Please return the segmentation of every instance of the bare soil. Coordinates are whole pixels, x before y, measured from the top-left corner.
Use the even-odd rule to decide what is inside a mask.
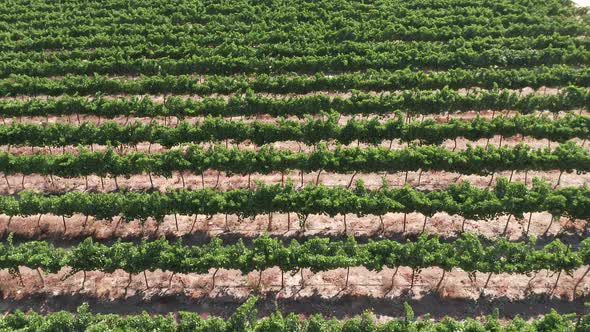
[[[468,274],[457,269],[443,275],[439,268],[427,268],[416,275],[411,289],[412,270],[402,266],[398,270],[386,269],[380,272],[372,272],[362,268],[352,268],[346,285],[346,269],[341,269],[317,273],[304,270],[302,284],[302,273],[284,273],[284,288],[281,288],[281,273],[275,268],[242,276],[239,271],[218,270],[213,284],[213,270],[207,275],[187,274],[181,275],[158,271],[133,276],[129,284],[128,274],[123,271],[108,274],[100,272],[88,272],[83,286],[83,272],[78,272],[64,280],[68,272],[65,268],[58,273],[46,275],[39,271],[21,268],[22,285],[19,278],[4,271],[0,272],[0,290],[3,300],[0,304],[0,310],[4,311],[30,307],[47,311],[69,308],[83,301],[101,302],[96,311],[136,313],[147,308],[153,313],[165,313],[186,310],[206,311],[228,316],[235,306],[252,294],[261,295],[263,308],[270,300],[288,309],[306,315],[317,312],[341,318],[358,313],[372,303],[390,304],[396,308],[382,306],[370,307],[383,319],[400,315],[399,305],[403,300],[413,304],[418,314],[430,313],[435,319],[450,314],[455,317],[478,316],[491,313],[494,306],[499,307],[502,317],[511,318],[518,314],[525,317],[533,317],[547,310],[548,305],[563,311],[583,311],[583,302],[590,290],[590,278],[585,267],[569,275],[562,273],[557,284],[557,275],[543,271],[529,275],[493,275],[486,286],[487,274],[478,273],[474,279],[470,279]],[[202,303],[195,308],[187,308],[187,302]],[[347,302],[358,305],[345,310],[342,305]],[[220,303],[232,303],[224,311],[219,308]],[[453,309],[441,304],[461,303]],[[203,303],[212,303],[213,310],[208,307],[204,310]],[[301,305],[313,302],[311,307]],[[74,298],[73,303],[64,299]]]
[[[291,97],[300,97],[320,95],[325,95],[333,97],[350,98],[353,94],[349,92],[317,90],[306,93],[268,93],[266,92],[256,93],[256,95],[272,98],[283,99]],[[538,93],[542,95],[555,95],[564,90],[560,87],[547,87],[543,86],[536,90],[532,88],[528,87],[521,89],[502,89],[502,91],[507,91],[519,93],[523,95],[534,93]],[[233,93],[227,94],[213,93],[204,95],[194,94],[175,94],[174,97],[184,99],[201,100],[205,97],[218,97],[228,99],[233,96],[241,96],[245,93]],[[1,97],[0,100],[24,100],[37,99],[41,100],[46,99],[58,99],[63,97],[63,95],[57,96],[39,94],[34,96],[25,95],[7,96]],[[380,91],[371,90],[362,92],[376,96],[394,94],[401,94],[409,90],[382,90]],[[100,96],[107,99],[130,98],[141,98],[146,96],[144,95],[115,94]],[[470,90],[472,93],[476,91],[484,91],[489,90],[476,87],[472,87],[469,89],[464,88],[456,90],[465,96]],[[162,102],[171,95],[168,94],[155,94],[148,97],[158,102]],[[129,76],[112,76],[111,79],[122,80],[134,80],[141,77],[128,75]],[[200,75],[197,78],[201,84],[205,82],[204,77]],[[52,79],[58,80],[64,78],[60,76],[53,76]],[[87,98],[91,100],[96,98],[90,94]]]
[[[512,148],[523,143],[534,149],[557,148],[561,143],[543,139],[515,137],[505,138],[498,136],[488,139],[482,139],[474,141],[459,137],[455,140],[445,140],[439,146],[455,151],[465,150],[469,147],[508,147]],[[116,152],[123,155],[136,152],[151,153],[156,153],[168,151],[172,149],[183,149],[189,144],[209,148],[221,144],[228,148],[238,148],[242,150],[258,151],[261,147],[249,141],[239,143],[228,141],[214,143],[208,142],[188,142],[169,148],[157,143],[142,142],[136,145],[121,145],[114,148]],[[30,155],[42,153],[51,154],[60,154],[67,153],[78,154],[80,150],[79,146],[70,145],[59,147],[42,147],[22,146],[0,145],[0,150],[16,155]],[[322,142],[330,151],[338,147],[345,148],[363,148],[380,146],[391,149],[403,149],[408,147],[409,143],[396,139],[382,142],[376,145],[363,143],[356,141],[349,144],[342,144],[333,140]],[[316,149],[316,145],[309,145],[295,141],[282,141],[264,144],[278,150],[286,150],[310,153]],[[88,150],[97,152],[107,150],[108,146],[96,144],[84,146]],[[587,149],[590,144],[585,140],[576,138],[571,140],[580,146]]]
[[[501,298],[495,299],[481,298],[477,300],[461,299],[445,299],[436,294],[431,294],[415,300],[407,297],[395,298],[378,298],[342,295],[344,296],[327,300],[319,295],[303,298],[277,298],[273,293],[262,296],[258,295],[257,308],[259,317],[269,316],[278,310],[284,313],[296,313],[303,317],[318,314],[339,319],[348,319],[368,310],[376,314],[378,321],[385,321],[393,317],[404,318],[404,302],[411,305],[417,317],[427,317],[440,320],[448,316],[457,319],[478,318],[482,320],[498,308],[500,319],[506,321],[517,316],[530,320],[555,310],[559,313],[586,313],[583,300],[578,299],[574,301],[552,297],[541,296],[514,301]],[[97,313],[114,313],[125,315],[147,312],[152,314],[175,315],[180,311],[196,312],[205,317],[212,315],[228,318],[245,299],[238,299],[226,297],[213,298],[207,297],[197,299],[177,294],[154,296],[147,301],[139,295],[117,300],[99,299],[78,293],[73,295],[44,296],[44,294],[16,301],[10,299],[0,300],[0,310],[5,312],[19,309],[23,311],[33,310],[44,313],[62,310],[73,312],[83,303],[89,303],[91,310]]]
[[[346,235],[353,235],[359,239],[374,238],[372,239],[389,238],[401,240],[407,237],[414,237],[423,233],[439,235],[444,238],[455,238],[463,232],[474,232],[491,239],[503,236],[513,240],[525,240],[529,235],[549,240],[557,236],[567,243],[576,244],[587,235],[588,227],[586,220],[553,219],[549,213],[533,213],[529,227],[529,214],[520,220],[506,216],[490,220],[468,220],[461,217],[440,213],[428,218],[418,213],[412,213],[405,216],[406,224],[404,231],[404,214],[387,214],[381,217],[372,215],[360,217],[350,214],[346,216],[346,224],[343,215],[332,217],[324,215],[312,215],[303,223],[295,213],[285,214],[274,214],[270,215],[261,215],[251,218],[242,219],[237,216],[220,214],[209,217],[202,215],[194,216],[168,215],[160,224],[151,218],[144,222],[137,221],[125,222],[117,218],[106,221],[80,215],[65,218],[60,216],[46,215],[37,215],[25,217],[11,217],[0,215],[0,236],[12,233],[19,239],[52,239],[58,245],[67,244],[69,240],[74,240],[92,236],[97,239],[108,240],[116,238],[129,239],[189,236],[190,241],[196,244],[206,241],[212,237],[221,237],[230,242],[238,238],[254,238],[264,233],[286,239],[316,236],[340,237]]]
[[[154,122],[162,125],[175,126],[182,121],[185,121],[192,124],[197,124],[205,119],[208,115],[188,116],[181,119],[175,116],[157,117],[119,116],[112,118],[99,117],[94,115],[78,114],[71,115],[27,116],[0,118],[1,124],[22,123],[40,124],[49,123],[65,123],[75,125],[83,123],[102,124],[109,122],[113,122],[121,125],[132,124],[137,122],[147,124]],[[491,119],[499,116],[512,117],[518,114],[518,112],[507,110],[497,111],[483,110],[481,111],[469,111],[454,113],[442,112],[438,114],[434,114],[414,116],[414,120],[434,119],[439,123],[444,123],[453,118],[467,120],[473,119],[478,116],[484,119]],[[379,119],[381,122],[390,119],[397,119],[398,115],[394,112],[386,114],[370,114],[340,115],[338,124],[343,125],[350,119],[375,118]],[[238,120],[246,122],[259,121],[263,121],[269,123],[278,123],[278,117],[274,117],[268,114],[258,114],[254,116],[235,116],[223,117],[224,119],[233,120]],[[559,112],[555,113],[546,111],[538,111],[534,113],[539,116],[545,116],[557,119],[564,117],[567,114],[590,115],[590,110],[575,109],[565,112]],[[281,117],[282,118],[295,121],[303,122],[306,120],[289,114]],[[314,115],[313,118],[326,118],[321,115]]]
[[[228,176],[222,172],[208,170],[202,176],[188,173],[181,174],[176,171],[170,178],[149,174],[139,174],[126,177],[108,178],[103,178],[93,175],[87,177],[73,178],[62,178],[57,176],[27,175],[12,175],[0,177],[0,194],[12,194],[25,190],[31,190],[57,193],[71,191],[89,191],[108,192],[116,190],[118,185],[119,190],[145,190],[154,187],[162,191],[183,188],[190,189],[213,188],[220,190],[228,190],[238,188],[255,188],[258,182],[269,185],[274,184],[282,184],[291,181],[299,188],[308,184],[319,184],[343,187],[354,186],[358,180],[362,180],[368,189],[377,189],[382,187],[385,181],[390,187],[400,187],[407,183],[420,190],[446,189],[450,184],[468,181],[475,186],[482,187],[494,186],[498,177],[503,176],[515,181],[524,182],[530,187],[535,177],[542,179],[551,183],[556,187],[581,186],[590,184],[590,174],[563,173],[560,180],[560,171],[539,172],[535,171],[523,172],[516,172],[506,171],[487,176],[471,175],[462,175],[458,173],[439,171],[422,172],[418,171],[408,172],[406,182],[406,173],[339,174],[326,172],[301,173],[301,171],[288,172],[283,175],[279,173],[242,175],[234,175]]]

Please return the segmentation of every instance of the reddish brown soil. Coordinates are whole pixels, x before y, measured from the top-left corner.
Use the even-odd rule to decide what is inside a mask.
[[[559,303],[565,300],[573,301],[566,307],[581,310],[579,298],[587,296],[590,289],[590,275],[582,279],[587,268],[576,270],[571,277],[563,272],[557,284],[557,275],[551,275],[543,271],[530,275],[494,275],[484,288],[488,275],[479,273],[474,280],[470,280],[467,274],[458,270],[447,272],[442,280],[442,270],[435,268],[424,269],[415,277],[414,286],[410,289],[412,271],[408,268],[401,267],[396,271],[389,268],[377,273],[361,268],[351,268],[348,285],[346,285],[346,269],[341,269],[313,274],[306,270],[302,273],[305,283],[301,284],[301,273],[285,273],[285,287],[281,289],[281,274],[277,268],[264,271],[260,280],[258,271],[242,277],[238,271],[220,270],[216,275],[213,288],[213,270],[207,275],[186,274],[174,276],[170,273],[157,271],[133,276],[128,288],[128,274],[122,271],[109,274],[89,271],[83,287],[83,272],[77,273],[62,281],[67,272],[64,268],[60,273],[47,275],[25,268],[20,269],[24,286],[20,284],[19,278],[4,271],[0,272],[0,289],[5,303],[0,306],[4,310],[14,308],[5,301],[36,302],[42,299],[51,303],[45,310],[50,311],[67,307],[69,303],[50,299],[79,298],[114,302],[115,308],[119,308],[118,303],[150,303],[152,299],[169,298],[179,298],[183,301],[219,301],[240,302],[252,293],[264,297],[271,296],[282,303],[291,304],[307,300],[333,302],[344,300],[380,299],[382,303],[396,303],[401,299],[415,303],[438,302],[451,302],[459,300],[469,303],[528,303],[532,305],[542,298],[545,303]],[[429,312],[436,318],[451,312],[443,307],[431,307]],[[175,311],[178,307],[174,302],[149,311],[164,312]],[[472,310],[478,315],[490,313],[490,309],[476,305]],[[502,310],[502,317],[510,317],[522,313]],[[376,313],[386,316],[396,316],[395,312],[390,312],[380,309]],[[126,313],[139,311],[138,307],[121,310]],[[300,306],[301,313],[310,313]],[[146,288],[145,277],[150,287]]]
[[[352,92],[338,92],[318,90],[302,94],[296,93],[287,93],[283,94],[271,93],[256,93],[256,95],[272,98],[281,98],[298,97],[320,95],[326,95],[334,97],[348,98],[352,96]],[[505,91],[517,92],[523,95],[534,93],[538,93],[542,95],[555,95],[564,89],[557,87],[541,87],[536,90],[528,87],[521,89],[501,89]],[[245,94],[240,93],[222,94],[217,93],[207,94],[208,95],[188,94],[174,95],[174,97],[185,99],[200,100],[204,97],[221,97],[228,99],[232,96]],[[40,94],[34,96],[22,95],[1,97],[0,100],[28,100],[33,98],[38,99],[58,99],[63,96],[52,96]],[[400,94],[408,90],[384,90],[382,91],[362,91],[365,93],[377,96],[381,95]],[[123,98],[141,98],[145,95],[112,94],[100,97],[110,99]],[[158,102],[162,102],[171,95],[161,95],[149,95],[152,99]],[[457,89],[459,93],[466,95],[469,91],[473,92],[486,89],[474,87],[469,89]],[[134,79],[139,77],[127,76],[112,76],[113,79]],[[199,76],[199,80],[202,84],[204,81],[203,77]],[[64,77],[56,76],[52,79],[60,79]],[[90,94],[87,99],[95,99]]]
[[[46,238],[61,242],[67,239],[81,238],[90,236],[101,239],[123,238],[127,239],[142,238],[157,238],[164,235],[174,237],[192,234],[199,235],[193,240],[199,240],[202,236],[209,237],[222,236],[230,240],[236,237],[256,237],[262,233],[266,233],[281,237],[333,236],[352,235],[359,237],[384,238],[403,238],[404,236],[421,234],[424,226],[424,216],[417,213],[407,214],[406,219],[406,229],[404,233],[403,214],[387,214],[382,217],[383,227],[379,217],[370,215],[362,217],[347,215],[345,228],[343,216],[330,217],[323,215],[310,215],[303,228],[296,214],[291,213],[289,217],[285,214],[261,215],[254,218],[239,219],[236,215],[228,215],[227,219],[221,214],[208,218],[204,215],[194,216],[166,216],[163,223],[158,226],[155,220],[149,219],[143,224],[138,221],[126,222],[120,221],[118,217],[113,221],[102,221],[80,215],[65,218],[65,230],[63,217],[50,215],[8,218],[4,215],[0,216],[0,234],[12,233],[19,238],[31,239]],[[461,217],[439,213],[427,219],[425,233],[437,234],[445,238],[457,237],[462,231],[475,232],[487,238],[496,238],[503,233],[509,217],[503,217],[492,220],[466,220]],[[587,231],[587,223],[582,220],[573,221],[563,218],[554,222],[548,213],[534,213],[532,217],[528,234],[549,239],[558,235],[565,241],[576,243]],[[526,238],[526,231],[528,224],[528,214],[522,221],[511,217],[505,236],[513,240]]]
[[[51,123],[67,123],[75,125],[82,123],[86,123],[101,124],[107,122],[114,122],[123,125],[138,122],[146,124],[153,122],[163,125],[176,126],[179,121],[186,121],[192,124],[196,124],[204,120],[205,116],[194,116],[186,117],[181,120],[174,116],[153,118],[149,117],[125,116],[121,116],[113,118],[107,118],[81,114],[80,115],[72,114],[73,115],[53,116],[27,116],[11,118],[0,118],[1,124],[20,123],[32,123],[36,124]],[[467,111],[459,113],[454,113],[449,116],[447,113],[419,116],[415,117],[416,120],[429,119],[435,119],[438,123],[443,123],[452,118],[468,120],[473,119],[479,116],[485,119],[491,119],[498,116],[512,117],[518,113],[513,111],[505,110],[503,111]],[[339,119],[339,124],[343,125],[349,120],[353,118],[360,119],[365,118],[377,118],[382,121],[399,117],[394,113],[387,114],[372,114],[342,115]],[[251,122],[256,120],[271,123],[277,123],[279,119],[266,114],[259,114],[255,116],[243,116],[223,117],[226,119],[238,120],[246,122]],[[538,115],[544,115],[553,118],[561,118],[569,113],[573,113],[586,116],[590,115],[590,111],[586,110],[571,110],[573,111],[555,113],[544,111],[535,112]],[[282,117],[290,120],[303,122],[306,120],[290,115]],[[322,115],[315,115],[314,118],[320,118]]]
[[[93,175],[86,178],[61,178],[57,176],[47,177],[39,175],[12,175],[0,178],[0,194],[12,194],[26,189],[45,192],[84,191],[115,191],[118,183],[119,189],[140,190],[152,188],[148,174],[131,175],[128,179],[124,177],[110,178],[101,178]],[[321,172],[318,179],[318,172],[304,174],[301,182],[301,172],[295,171],[282,175],[278,173],[268,175],[252,174],[250,178],[250,187],[255,187],[257,181],[267,184],[278,184],[285,183],[290,180],[297,186],[320,183],[329,186],[337,186],[346,187],[352,182],[353,187],[358,180],[362,180],[368,189],[380,189],[385,181],[392,187],[404,186],[406,173],[376,174],[340,174]],[[444,189],[453,183],[468,181],[476,186],[483,187],[493,186],[499,176],[510,178],[512,173],[512,181],[526,182],[528,186],[532,185],[533,178],[538,177],[557,185],[559,177],[559,171],[542,172],[513,172],[508,171],[497,173],[492,176],[464,175],[448,172],[415,172],[408,172],[407,183],[420,190]],[[204,187],[215,188],[219,190],[225,190],[248,187],[248,175],[237,175],[227,176],[223,173],[215,171],[206,171],[203,176],[187,173],[183,175],[185,189],[199,189]],[[183,180],[179,173],[175,173],[170,179],[151,174],[152,184],[161,191],[183,188]],[[590,174],[563,173],[558,187],[590,185]]]
[[[440,146],[453,151],[459,151],[464,150],[469,147],[513,147],[523,143],[534,149],[555,148],[561,143],[547,140],[528,138],[524,140],[520,137],[503,138],[496,136],[489,140],[485,139],[473,141],[462,138],[455,140],[446,140]],[[0,151],[4,151],[17,155],[29,155],[41,153],[47,153],[56,154],[69,153],[78,154],[79,150],[78,146],[69,145],[62,147],[46,147],[14,146],[0,145]],[[115,151],[120,154],[126,154],[135,152],[154,153],[166,151],[170,149],[157,143],[144,142],[133,146],[126,145],[115,147]],[[288,150],[308,153],[314,151],[315,146],[293,141],[282,141],[265,144],[279,150]],[[255,151],[259,150],[260,146],[249,141],[240,143],[235,143],[229,142],[219,142],[217,145],[221,145],[230,148],[237,147],[241,149]],[[332,150],[337,147],[348,148],[359,148],[375,147],[376,145],[354,142],[347,145],[341,144],[335,141],[324,142],[328,149]],[[385,148],[394,149],[403,149],[409,147],[408,143],[397,140],[385,141],[378,145]],[[190,144],[198,145],[204,148],[209,148],[217,144],[214,143],[192,143],[188,142],[176,146],[171,149],[181,149]],[[105,151],[108,147],[104,145],[93,144],[92,146],[85,146],[86,150],[97,151]],[[587,149],[590,144],[583,139],[571,139],[578,145]]]

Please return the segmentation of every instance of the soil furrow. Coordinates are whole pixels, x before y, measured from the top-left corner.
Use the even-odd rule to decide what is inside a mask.
[[[560,180],[560,171],[540,171],[516,172],[506,171],[487,176],[471,175],[462,175],[457,173],[440,171],[413,171],[407,173],[407,182],[405,172],[394,173],[346,174],[323,172],[302,173],[301,171],[295,171],[283,174],[275,173],[265,175],[259,174],[226,176],[223,172],[208,170],[201,175],[185,173],[181,176],[177,171],[170,178],[149,174],[132,175],[127,178],[121,176],[116,179],[111,177],[102,178],[95,175],[76,178],[63,178],[56,176],[46,176],[35,174],[23,176],[19,174],[0,177],[0,194],[9,195],[17,193],[23,190],[32,190],[51,193],[58,193],[72,191],[88,191],[109,192],[118,190],[147,190],[153,187],[161,191],[186,188],[192,190],[204,188],[213,188],[219,190],[226,190],[238,188],[254,188],[258,182],[269,185],[276,184],[283,184],[291,180],[298,188],[310,184],[322,184],[328,186],[339,186],[344,187],[353,186],[358,180],[362,180],[368,189],[377,189],[382,187],[384,182],[394,187],[400,187],[407,183],[413,187],[422,190],[446,189],[450,184],[467,181],[476,186],[483,187],[488,187],[495,184],[496,179],[501,176],[511,179],[515,182],[526,182],[527,186],[531,186],[535,177],[540,178],[557,186],[559,180],[559,187],[590,185],[590,174],[563,173]]]
[[[525,240],[530,236],[539,237],[539,244],[558,237],[564,242],[575,245],[587,236],[589,222],[582,220],[571,220],[564,217],[555,220],[549,213],[525,214],[523,219],[505,216],[489,220],[470,220],[457,215],[451,216],[445,213],[439,213],[427,218],[419,213],[411,213],[405,216],[406,226],[404,232],[404,213],[389,213],[381,217],[372,215],[359,217],[351,214],[347,215],[345,221],[343,216],[310,215],[303,225],[296,213],[285,214],[273,213],[272,216],[264,215],[244,219],[234,215],[219,214],[211,216],[200,215],[196,216],[168,215],[161,224],[150,218],[144,222],[136,220],[129,222],[122,221],[118,218],[111,220],[99,220],[81,215],[66,217],[50,215],[37,215],[24,217],[0,215],[0,236],[13,233],[17,240],[42,239],[51,239],[59,246],[66,246],[77,243],[88,236],[101,240],[111,240],[120,239],[135,240],[147,238],[155,239],[164,236],[171,238],[183,237],[192,244],[202,244],[207,242],[213,237],[220,237],[229,242],[234,242],[240,238],[253,239],[264,233],[287,240],[293,238],[302,239],[315,236],[326,236],[339,238],[349,235],[353,235],[360,240],[390,238],[402,241],[409,237],[416,237],[423,233],[434,234],[447,239],[454,239],[463,232],[474,232],[492,240],[503,235],[511,240]]]
[[[426,268],[416,275],[410,290],[412,273],[411,268],[401,267],[396,270],[387,268],[377,273],[361,268],[351,268],[348,285],[346,285],[346,269],[341,269],[316,273],[304,269],[302,286],[301,273],[285,273],[285,286],[281,291],[281,273],[275,268],[263,271],[262,276],[256,271],[243,277],[239,271],[219,270],[216,274],[213,286],[213,270],[207,275],[188,274],[172,276],[169,272],[154,271],[132,276],[130,284],[128,274],[122,270],[110,274],[99,272],[87,272],[85,283],[82,271],[62,280],[68,272],[66,268],[56,274],[45,275],[35,270],[20,268],[23,286],[17,276],[10,275],[7,271],[0,271],[0,289],[4,299],[0,304],[0,310],[5,311],[31,307],[46,312],[75,307],[83,301],[90,301],[95,312],[138,313],[145,310],[151,313],[165,313],[184,310],[225,315],[250,295],[256,294],[262,297],[263,314],[275,310],[268,305],[273,302],[280,308],[308,315],[316,312],[340,318],[358,313],[370,308],[377,314],[387,317],[399,316],[404,301],[410,303],[418,315],[429,313],[436,319],[450,314],[454,317],[479,316],[491,313],[495,306],[502,306],[501,316],[507,318],[519,315],[530,318],[553,308],[560,311],[579,312],[584,309],[583,300],[590,290],[590,276],[584,274],[586,267],[577,270],[570,276],[563,272],[556,286],[556,275],[541,271],[532,275],[508,274],[493,275],[486,284],[488,274],[478,273],[471,280],[467,273],[457,270],[445,273],[444,279],[440,268]]]

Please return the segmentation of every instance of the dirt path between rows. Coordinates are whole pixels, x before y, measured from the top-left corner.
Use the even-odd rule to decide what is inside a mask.
[[[138,313],[145,310],[151,313],[165,313],[183,310],[226,316],[249,295],[257,294],[263,298],[259,304],[263,314],[274,311],[274,303],[281,309],[306,315],[316,313],[343,318],[370,309],[383,318],[400,316],[403,301],[411,303],[419,316],[429,312],[436,319],[448,314],[458,318],[490,314],[495,307],[499,307],[502,318],[511,318],[518,314],[528,319],[547,312],[549,308],[554,308],[561,312],[582,311],[584,299],[590,290],[590,275],[584,275],[586,268],[578,269],[571,277],[563,272],[557,285],[556,275],[543,272],[529,275],[493,275],[485,288],[488,274],[478,273],[475,280],[470,280],[465,272],[457,270],[446,273],[443,280],[440,268],[423,269],[416,277],[411,291],[411,269],[402,267],[397,270],[387,269],[378,273],[361,268],[352,268],[346,286],[346,269],[341,269],[313,274],[305,269],[303,273],[304,283],[302,288],[300,273],[285,274],[285,288],[281,289],[280,271],[276,268],[264,271],[261,280],[258,272],[253,272],[246,276],[241,276],[239,271],[219,270],[215,277],[215,287],[213,287],[213,270],[207,275],[174,275],[170,283],[172,274],[158,271],[133,276],[128,288],[128,274],[122,271],[109,274],[89,271],[83,288],[83,274],[79,272],[63,281],[62,277],[67,273],[66,268],[57,274],[43,275],[43,284],[37,271],[21,267],[24,286],[19,285],[19,279],[10,275],[5,271],[0,272],[0,289],[3,299],[0,303],[0,311],[31,308],[47,312],[63,309],[71,310],[83,301],[90,301],[96,312]]]
[[[180,99],[197,101],[202,100],[206,97],[222,98],[228,100],[234,96],[244,96],[245,92],[234,92],[226,94],[222,93],[198,94],[152,94],[134,95],[125,93],[101,95],[102,99],[119,99],[123,98],[127,99],[134,98],[140,99],[148,96],[152,101],[162,103],[168,97],[173,96]],[[351,91],[344,91],[315,90],[307,93],[281,93],[259,92],[255,93],[256,96],[280,99],[297,98],[321,95],[332,97],[349,98],[353,95]],[[564,88],[554,86],[550,87],[543,86],[536,89],[530,87],[526,87],[521,89],[514,89],[502,88],[501,91],[506,91],[514,93],[518,93],[523,96],[534,93],[542,95],[556,95],[565,89]],[[36,94],[33,96],[20,94],[20,95],[0,97],[0,101],[10,101],[14,100],[25,101],[32,99],[38,100],[59,99],[66,95],[56,95]],[[400,95],[405,92],[410,91],[410,89],[396,90],[365,90],[361,89],[363,94],[367,94],[375,96],[395,94]],[[468,92],[473,93],[477,91],[490,91],[490,89],[486,89],[475,86],[467,88],[453,89],[463,95],[467,95]],[[131,77],[129,76],[111,76],[110,78],[116,81],[130,81],[140,79],[140,76]],[[194,78],[200,83],[205,83],[205,79],[201,74]],[[53,76],[48,78],[55,80],[62,80],[64,76]],[[85,95],[90,100],[95,99],[94,94]],[[431,91],[438,91],[438,88]]]
[[[562,143],[543,139],[538,139],[527,137],[523,140],[520,135],[507,138],[498,136],[488,139],[471,140],[461,137],[444,141],[435,145],[453,151],[461,151],[471,147],[492,148],[507,147],[511,148],[524,143],[532,149],[555,149]],[[260,146],[248,141],[237,143],[228,140],[220,142],[185,142],[169,148],[157,143],[143,142],[136,145],[121,145],[113,147],[116,153],[124,155],[135,152],[152,153],[158,153],[176,149],[185,150],[186,145],[196,145],[206,149],[216,146],[223,146],[227,148],[238,148],[242,150],[256,151],[260,150]],[[16,155],[53,154],[57,155],[65,153],[79,154],[80,146],[70,145],[58,147],[18,146],[0,145],[0,150]],[[338,147],[343,148],[360,148],[381,147],[393,150],[407,149],[411,144],[397,139],[383,141],[379,144],[369,144],[356,141],[349,144],[342,144],[334,140],[321,142],[330,150],[334,150]],[[280,141],[264,144],[278,150],[289,150],[295,152],[301,152],[310,153],[315,150],[317,146],[295,141]],[[83,146],[85,150],[97,152],[107,150],[107,145],[92,144]],[[583,139],[573,138],[572,141],[582,148],[588,149],[590,143]],[[412,144],[420,145],[418,141]]]
[[[346,224],[342,215],[331,217],[324,215],[310,215],[303,227],[295,213],[287,214],[260,215],[254,218],[241,219],[234,215],[217,214],[209,218],[203,215],[195,216],[166,216],[163,223],[159,225],[150,218],[143,224],[138,221],[124,222],[117,218],[113,221],[100,221],[80,215],[64,218],[50,215],[9,218],[5,215],[0,215],[0,237],[12,233],[18,239],[49,239],[60,245],[75,243],[84,238],[91,237],[101,240],[111,240],[118,238],[130,240],[165,237],[171,238],[184,237],[189,243],[200,244],[207,242],[212,237],[220,237],[232,243],[238,238],[251,239],[264,233],[285,239],[295,238],[300,239],[315,236],[342,237],[348,235],[353,235],[361,240],[369,238],[376,239],[388,238],[404,241],[407,237],[418,237],[423,231],[427,234],[435,234],[448,239],[457,238],[463,231],[476,233],[493,240],[503,235],[512,240],[525,240],[530,236],[538,236],[540,244],[558,236],[562,241],[574,245],[587,236],[588,223],[583,220],[572,221],[566,218],[552,221],[550,213],[532,213],[530,227],[528,221],[528,214],[521,220],[505,216],[492,220],[467,220],[461,217],[439,213],[427,219],[419,213],[411,213],[406,216],[406,228],[404,232],[404,214],[387,214],[380,218],[372,215],[360,217],[351,214],[347,215]]]
[[[311,184],[321,184],[332,187],[354,187],[360,179],[368,189],[379,189],[386,183],[391,187],[400,187],[407,183],[418,190],[430,190],[445,189],[451,184],[465,181],[482,188],[494,186],[498,177],[505,177],[515,182],[526,183],[528,187],[532,186],[534,178],[539,178],[549,182],[555,187],[559,182],[559,187],[590,185],[590,174],[563,173],[561,180],[559,171],[529,172],[506,171],[487,176],[471,175],[462,175],[457,173],[440,171],[433,171],[423,172],[415,171],[407,173],[407,182],[405,172],[394,173],[346,174],[323,172],[302,173],[301,171],[295,171],[283,174],[273,173],[267,175],[259,174],[227,176],[221,172],[210,170],[205,172],[203,176],[189,173],[174,173],[170,178],[149,174],[132,175],[128,177],[104,178],[93,175],[87,177],[73,178],[62,178],[57,176],[47,177],[35,174],[31,175],[14,175],[4,176],[0,174],[0,193],[5,195],[17,193],[23,190],[32,190],[40,192],[57,193],[72,191],[110,192],[117,190],[145,190],[154,187],[162,191],[185,188],[191,190],[196,190],[204,188],[213,188],[217,190],[229,190],[239,188],[255,188],[259,182],[268,185],[284,184],[290,181],[298,188]]]
[[[180,118],[173,116],[144,117],[135,115],[125,116],[117,116],[112,118],[100,117],[94,115],[78,114],[65,115],[30,116],[8,117],[0,117],[0,123],[4,125],[15,123],[43,124],[46,123],[60,123],[76,125],[86,123],[97,124],[103,124],[109,122],[113,122],[120,125],[126,125],[138,122],[144,124],[155,123],[166,126],[175,127],[182,121],[192,124],[197,124],[203,121],[208,115],[206,114],[187,116]],[[419,115],[412,116],[412,121],[421,121],[427,119],[432,119],[439,123],[444,123],[451,119],[471,120],[477,117],[490,120],[496,117],[507,117],[512,118],[520,112],[505,110],[500,111],[484,110],[480,111],[465,111],[450,113],[443,111],[437,114]],[[278,117],[274,117],[268,114],[261,113],[256,115],[238,116],[222,116],[227,120],[238,120],[248,123],[256,121],[277,124],[279,119],[285,119],[295,121],[302,123],[307,119],[288,114]],[[398,115],[393,111],[386,114],[356,114],[352,115],[340,114],[338,124],[344,126],[348,120],[355,119],[377,119],[381,122],[392,119],[398,119]],[[574,114],[588,116],[590,115],[590,110],[574,109],[573,110],[557,112],[541,111],[534,112],[538,116],[544,116],[554,119],[562,118],[567,114]],[[312,118],[328,120],[325,116],[316,113]],[[404,117],[409,114],[401,113]]]

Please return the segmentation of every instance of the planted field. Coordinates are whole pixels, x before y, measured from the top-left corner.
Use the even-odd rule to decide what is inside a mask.
[[[0,3],[0,288],[1,330],[112,331],[435,331],[590,331],[590,317],[584,307],[590,296],[590,149],[590,17],[587,10],[565,0],[305,1],[104,1],[95,2],[31,0]]]

